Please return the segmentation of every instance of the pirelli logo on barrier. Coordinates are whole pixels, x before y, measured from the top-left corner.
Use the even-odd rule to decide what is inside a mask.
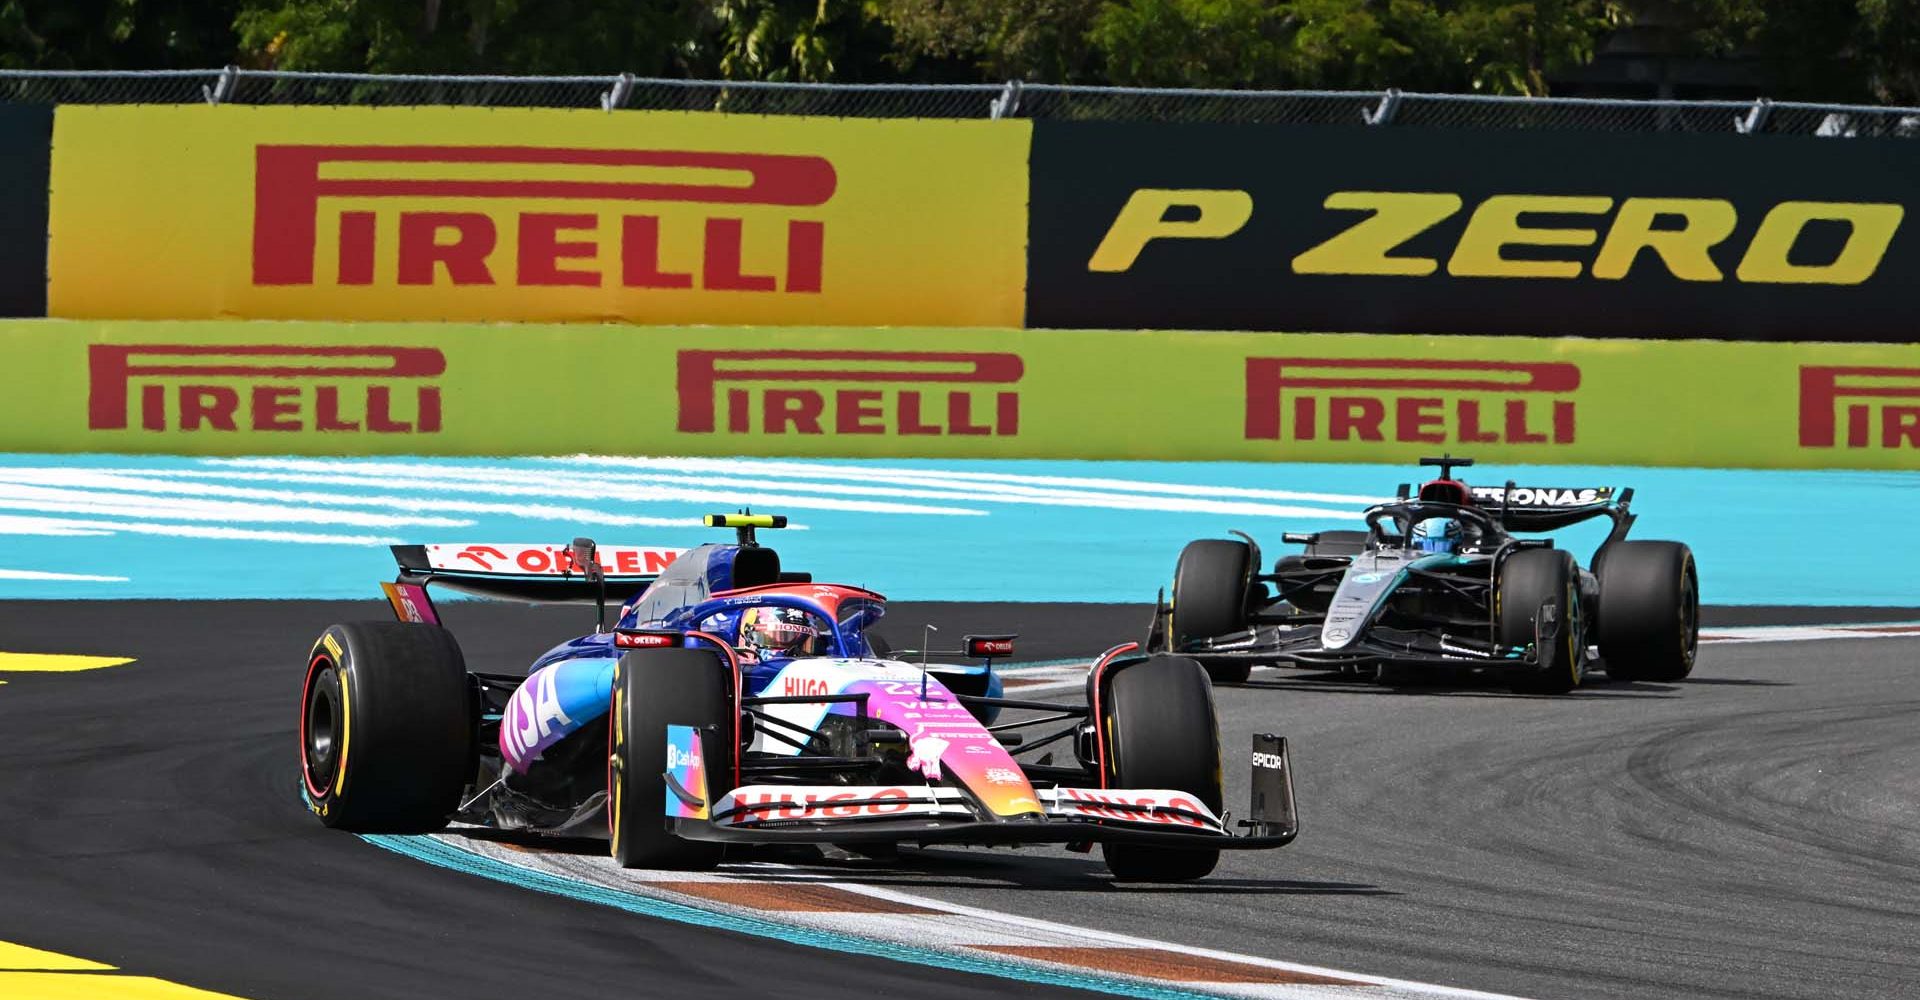
[[[832,164],[823,157],[646,149],[547,148],[523,146],[260,146],[256,150],[252,275],[256,286],[314,285],[321,215],[327,213],[338,244],[333,280],[337,285],[372,285],[383,271],[399,285],[497,285],[655,288],[737,292],[819,293],[822,289],[825,223],[802,215],[786,220],[784,245],[772,251],[785,262],[779,274],[750,273],[743,265],[743,219],[728,206],[777,206],[801,212],[827,204],[838,181]],[[643,207],[650,202],[700,205],[708,213],[698,226],[699,272],[668,270],[662,263],[662,216]],[[499,201],[512,216],[513,246],[502,246],[502,226],[493,213],[426,208],[438,199]],[[636,208],[610,217],[593,211],[539,211],[528,206],[555,201],[632,203]],[[379,210],[330,206],[367,204],[372,198],[392,204],[394,247],[381,247]],[[648,168],[669,180],[625,180],[622,168]],[[350,175],[327,176],[329,167],[357,167]],[[700,182],[738,175],[745,184]],[[393,257],[391,268],[379,266],[383,252]]]
[[[238,108],[62,106],[54,119],[46,289],[51,315],[72,318],[527,322],[608,321],[662,324],[1015,327],[1024,315],[1027,122],[830,119],[644,111],[608,113],[537,109],[289,107]]]
[[[678,431],[691,434],[846,435],[1016,437],[1020,431],[1020,396],[1016,388],[1026,369],[1019,354],[988,352],[751,350],[722,351],[684,350],[678,353]]]
[[[174,454],[719,456],[1199,461],[1409,462],[1447,449],[1488,463],[1920,470],[1920,344],[1879,345],[1310,334],[888,329],[853,331],[557,324],[442,324],[381,328],[325,323],[276,323],[282,342],[262,342],[258,325],[209,321],[130,324],[50,323],[0,320],[0,362],[14,377],[0,397],[0,417],[21,452],[151,451]]]
[[[88,347],[87,427],[91,431],[123,431],[133,427],[150,432],[301,432],[435,435],[442,430],[440,378],[448,371],[445,356],[436,348],[265,345],[217,346],[201,344],[93,344]]]
[[[1514,444],[1570,445],[1576,443],[1576,405],[1572,395],[1582,382],[1580,368],[1573,363],[1421,359],[1250,358],[1245,363],[1246,391],[1245,435],[1248,440],[1454,444],[1459,445]]]
[[[1800,371],[1799,412],[1799,445],[1809,449],[1897,449],[1920,449],[1920,367],[1823,366],[1801,366]]]

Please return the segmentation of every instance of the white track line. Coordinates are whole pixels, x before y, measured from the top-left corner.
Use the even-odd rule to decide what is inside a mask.
[[[842,475],[825,484],[762,478],[736,478],[712,473],[691,475],[682,461],[672,459],[671,472],[595,472],[591,478],[608,497],[635,490],[649,493],[696,494],[760,506],[795,507],[856,501],[804,496],[757,495],[740,491],[789,491],[794,494],[821,493],[837,498],[869,497],[1144,511],[1163,511],[1269,517],[1358,518],[1358,510],[1218,500],[1215,492],[1200,487],[1182,488],[1178,495],[1164,496],[1142,491],[1120,492],[1093,490],[1077,485],[1070,489],[954,479],[896,469],[896,475]],[[248,458],[211,460],[223,467],[257,469],[299,473],[321,471],[385,476],[419,474],[424,467],[450,485],[464,481],[553,483],[554,470],[495,466],[424,466],[385,462]],[[878,512],[958,512],[952,509],[915,510],[912,506],[865,501],[882,507]],[[741,472],[739,467],[718,470]]]
[[[331,534],[191,524],[171,524],[36,517],[0,513],[0,535],[68,536],[102,536],[121,532],[169,537],[318,544],[337,544],[369,547],[403,544],[406,539],[374,535]]]
[[[813,463],[742,459],[680,458],[637,458],[579,455],[553,459],[560,462],[607,467],[721,471],[796,478],[853,479],[946,483],[976,490],[983,484],[1013,488],[1058,487],[1080,490],[1090,489],[1211,498],[1218,497],[1317,502],[1366,507],[1383,501],[1384,497],[1288,490],[1275,490],[1095,477],[1046,476],[903,467],[844,466]]]
[[[61,581],[88,582],[129,582],[129,577],[102,575],[65,573],[45,571],[6,569],[0,569],[0,580]]]
[[[1715,644],[1730,643],[1784,642],[1847,638],[1887,638],[1920,636],[1920,626],[1913,623],[1875,624],[1824,626],[1773,626],[1721,627],[1701,630],[1701,640]]]

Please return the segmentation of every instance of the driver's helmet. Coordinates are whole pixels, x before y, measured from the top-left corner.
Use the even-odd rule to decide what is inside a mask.
[[[1428,552],[1452,554],[1456,552],[1463,538],[1463,528],[1458,520],[1442,517],[1430,517],[1414,523],[1411,532],[1412,545],[1416,549]]]
[[[820,616],[798,608],[761,606],[748,609],[742,617],[739,632],[739,644],[757,652],[762,658],[816,656],[826,652],[831,633],[829,624]]]

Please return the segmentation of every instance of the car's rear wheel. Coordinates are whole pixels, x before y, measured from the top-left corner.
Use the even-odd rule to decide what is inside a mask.
[[[1536,670],[1518,674],[1513,688],[1530,693],[1566,693],[1583,680],[1584,662],[1583,620],[1578,599],[1577,567],[1570,555],[1560,550],[1538,548],[1519,551],[1503,562],[1496,597],[1500,642],[1513,647],[1533,644],[1542,632],[1553,632],[1551,640],[1539,643],[1536,653],[1540,664]],[[1549,614],[1551,619],[1537,627],[1536,619]]]
[[[1218,726],[1209,678],[1196,661],[1180,656],[1156,656],[1120,667],[1104,684],[1101,709],[1107,734],[1108,787],[1175,790],[1189,793],[1218,815],[1223,801]],[[1126,881],[1171,882],[1202,878],[1217,866],[1218,849],[1186,849],[1111,842],[1103,845],[1103,854],[1116,879]]]
[[[301,701],[299,730],[303,783],[308,806],[327,826],[359,832],[419,833],[443,829],[457,806],[475,764],[475,723],[471,709],[470,683],[460,648],[450,633],[440,626],[397,622],[357,622],[328,627],[309,655]]]
[[[683,839],[669,830],[665,809],[669,791],[665,780],[667,728],[671,725],[696,727],[701,733],[700,752],[705,765],[708,804],[731,788],[735,733],[731,673],[711,650],[671,648],[635,651],[624,655],[616,666],[610,706],[608,808],[612,855],[623,868],[702,869],[717,865],[723,853],[721,844]]]
[[[1252,552],[1247,542],[1204,538],[1189,543],[1178,558],[1172,589],[1169,630],[1173,652],[1187,651],[1193,643],[1244,630],[1247,626]],[[1245,681],[1253,665],[1245,660],[1206,664],[1204,672],[1214,680],[1233,682]]]
[[[1699,606],[1697,572],[1690,549],[1685,544],[1663,541],[1620,541],[1607,546],[1596,572],[1600,580],[1599,645],[1609,678],[1625,681],[1673,682],[1690,675],[1697,655]]]

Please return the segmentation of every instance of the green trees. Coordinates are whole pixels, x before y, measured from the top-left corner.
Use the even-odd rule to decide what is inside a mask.
[[[698,0],[241,0],[234,24],[239,62],[282,69],[417,73],[579,74],[629,72],[639,75],[687,75],[710,68],[701,28],[709,8]]]
[[[1000,80],[1212,87],[1349,88],[1543,94],[1557,72],[1589,62],[1615,31],[1638,21],[1659,24],[1681,54],[1737,59],[1759,68],[1760,90],[1782,98],[1920,103],[1920,0],[0,0],[0,68],[109,68],[246,66],[300,70],[460,73],[631,74],[773,80]]]
[[[891,40],[884,26],[870,15],[860,0],[712,0],[706,9],[717,29],[709,40],[718,73],[723,78],[783,81],[867,81],[895,77],[887,61]]]
[[[1427,0],[1127,0],[1102,4],[1091,33],[1104,57],[1106,73],[1113,82],[1189,86],[1250,86],[1288,88],[1376,88],[1390,85],[1408,89],[1461,90],[1521,94],[1544,94],[1548,72],[1590,60],[1598,41],[1627,18],[1616,0],[1456,0],[1450,2]]]
[[[241,0],[0,0],[0,69],[193,68],[224,65],[233,55],[232,25]]]
[[[1906,105],[1920,104],[1920,0],[1683,0],[1682,6],[1698,19],[1692,40],[1704,50],[1718,53],[1751,52],[1763,62],[1765,74],[1777,82],[1773,96],[1811,100],[1870,101]]]

